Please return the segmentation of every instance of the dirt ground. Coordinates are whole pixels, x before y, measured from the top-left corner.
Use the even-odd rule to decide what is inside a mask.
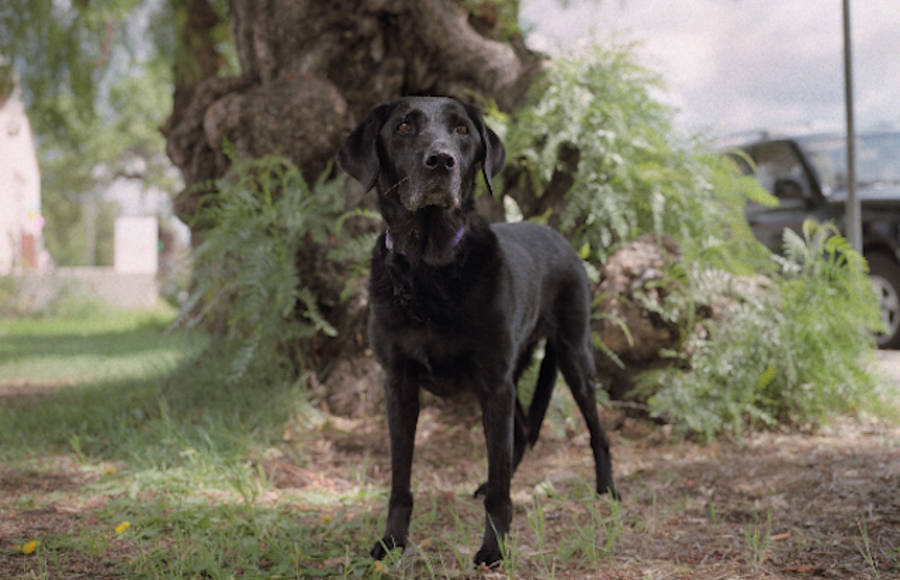
[[[617,485],[625,498],[615,518],[605,506],[604,517],[618,525],[614,544],[602,560],[575,558],[552,573],[558,578],[900,578],[900,427],[871,421],[840,419],[814,433],[757,433],[740,442],[695,443],[672,436],[668,429],[630,418],[613,408],[602,417],[610,432]],[[541,578],[546,574],[536,570],[542,551],[552,550],[595,521],[575,490],[593,477],[589,444],[577,421],[559,428],[545,427],[538,445],[527,453],[513,481],[514,517],[513,532],[519,556],[515,578]],[[418,515],[430,505],[444,505],[480,525],[480,504],[459,490],[473,488],[485,473],[480,418],[466,405],[435,403],[425,406],[420,419],[413,476]],[[315,441],[294,441],[296,457],[290,452],[265,465],[278,495],[319,488],[333,490],[347,485],[347,475],[363,465],[374,487],[389,485],[389,461],[383,416],[348,421],[342,428],[321,430]],[[34,534],[37,529],[82,530],[96,524],[90,502],[79,507],[36,510],[20,500],[26,493],[35,498],[75,490],[86,482],[84,473],[62,463],[57,473],[26,473],[0,468],[0,578],[22,577],[22,557],[8,550],[10,539]],[[453,518],[437,516],[433,521],[434,531],[413,527],[413,541],[426,550],[431,536],[452,535]],[[110,578],[110,570],[73,555],[70,578]],[[528,519],[536,502],[543,502],[547,531],[545,539],[537,539]],[[881,365],[891,380],[900,382],[900,352],[879,353]],[[447,569],[437,574],[470,578],[471,570]],[[471,546],[460,548],[474,552],[479,539],[473,537]],[[547,501],[566,494],[575,501]],[[381,531],[372,529],[373,541]]]
[[[623,496],[622,529],[610,556],[600,563],[576,564],[570,569],[557,570],[559,578],[900,578],[900,431],[898,427],[842,419],[814,434],[770,433],[749,436],[741,443],[698,444],[671,437],[667,430],[608,411],[605,419],[618,425],[611,433],[614,467]],[[419,478],[415,505],[473,503],[457,490],[480,480],[484,466],[471,464],[483,445],[479,421],[450,410],[448,423],[446,409],[426,408],[421,415],[413,478]],[[515,507],[513,530],[523,557],[515,577],[538,578],[542,575],[528,572],[529,551],[535,549],[535,533],[529,526],[526,508],[549,487],[563,495],[591,480],[593,471],[588,440],[575,426],[560,437],[545,429],[536,448],[527,454],[512,484]],[[333,467],[308,476],[318,478],[322,486],[339,481],[360,450],[379,440],[377,432],[368,432],[364,441],[337,437],[324,444],[319,458]],[[571,509],[557,503],[545,517],[552,521],[546,543],[568,541],[577,527],[590,524],[590,517],[577,500]],[[387,449],[371,448],[375,463],[370,473],[386,487],[390,482]],[[428,536],[430,530],[420,530],[418,541]],[[471,550],[476,550],[478,538],[473,536]],[[477,519],[479,507],[468,510]],[[448,577],[463,571],[447,570]]]

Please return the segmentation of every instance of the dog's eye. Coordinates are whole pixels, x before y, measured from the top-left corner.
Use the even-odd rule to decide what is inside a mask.
[[[455,133],[461,135],[468,135],[469,133],[469,128],[465,125],[460,125],[456,127],[455,128]]]
[[[405,135],[411,133],[413,129],[412,125],[408,121],[403,121],[398,124],[396,128],[396,132],[401,135]]]

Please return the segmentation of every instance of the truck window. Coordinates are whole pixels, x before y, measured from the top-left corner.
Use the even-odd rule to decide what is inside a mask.
[[[754,176],[761,185],[778,198],[783,199],[801,199],[808,196],[810,191],[810,185],[803,165],[793,145],[788,142],[772,142],[756,146],[750,153],[756,164],[756,170]]]

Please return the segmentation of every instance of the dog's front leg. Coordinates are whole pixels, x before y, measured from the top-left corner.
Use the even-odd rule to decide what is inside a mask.
[[[383,558],[388,551],[396,547],[405,548],[409,523],[413,505],[413,499],[410,486],[411,471],[415,434],[419,410],[418,388],[411,385],[405,376],[388,376],[385,385],[386,402],[389,432],[392,472],[392,481],[386,528],[383,538],[375,544],[370,553],[373,558],[379,560]]]
[[[493,567],[502,559],[501,542],[505,540],[509,529],[512,516],[512,503],[510,497],[510,484],[513,462],[513,440],[514,412],[516,392],[512,382],[504,381],[500,386],[481,394],[482,416],[488,455],[488,477],[484,502],[486,515],[485,531],[482,545],[474,559],[475,565],[485,564]]]

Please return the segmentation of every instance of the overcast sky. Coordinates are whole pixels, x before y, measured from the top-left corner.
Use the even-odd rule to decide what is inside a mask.
[[[641,42],[640,62],[664,77],[667,86],[666,100],[680,110],[677,122],[684,129],[722,134],[751,129],[802,126],[812,123],[843,127],[844,119],[842,0],[573,0],[563,9],[559,0],[522,0],[522,18],[526,27],[533,27],[528,40],[533,47],[553,53],[593,37],[602,41],[613,36]],[[900,123],[900,0],[851,0],[851,11],[857,127],[864,127],[884,122]]]

